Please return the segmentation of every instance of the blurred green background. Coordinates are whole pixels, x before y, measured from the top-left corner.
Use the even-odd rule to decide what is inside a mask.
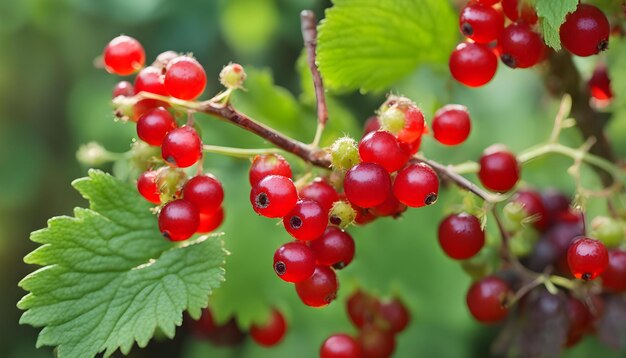
[[[112,151],[127,151],[135,130],[132,125],[113,121],[110,104],[111,89],[118,79],[93,65],[108,40],[124,32],[142,41],[149,61],[162,51],[192,52],[204,66],[210,79],[205,97],[218,92],[217,73],[229,60],[244,64],[250,74],[249,91],[234,98],[241,109],[307,142],[313,137],[314,117],[309,88],[303,90],[296,63],[302,48],[299,13],[302,9],[314,9],[320,19],[331,2],[318,0],[189,0],[184,2],[169,0],[4,0],[0,2],[0,228],[0,357],[51,357],[51,348],[34,349],[38,329],[17,325],[20,314],[15,305],[24,293],[16,283],[35,268],[23,264],[22,257],[36,246],[28,240],[29,232],[45,227],[48,217],[71,214],[73,207],[87,205],[69,185],[72,179],[85,175],[87,168],[76,162],[75,153],[80,144],[96,140]],[[357,284],[381,296],[396,292],[406,299],[414,317],[409,328],[399,336],[396,357],[486,357],[497,329],[479,325],[469,318],[464,302],[469,280],[458,264],[446,258],[437,245],[436,224],[443,213],[458,200],[453,191],[444,191],[437,206],[410,211],[400,220],[382,219],[367,227],[350,230],[357,242],[357,257],[353,265],[338,274],[342,288],[338,301],[325,309],[312,309],[300,304],[292,287],[275,278],[270,262],[275,249],[289,237],[275,222],[255,216],[248,204],[247,161],[207,156],[206,167],[224,181],[227,198],[225,230],[227,249],[232,253],[227,262],[227,281],[212,299],[222,310],[216,314],[223,320],[236,310],[243,325],[265,317],[271,304],[284,308],[292,328],[279,348],[268,350],[254,345],[249,339],[236,350],[214,348],[207,343],[179,336],[176,344],[182,357],[264,357],[314,357],[323,338],[335,332],[355,333],[347,319],[342,301]],[[538,71],[513,71],[500,67],[494,82],[480,89],[470,90],[451,83],[444,68],[419,69],[394,89],[420,103],[428,117],[443,103],[462,103],[469,107],[475,124],[470,140],[458,148],[444,148],[427,138],[422,149],[428,156],[449,164],[477,158],[486,146],[501,141],[517,152],[547,137],[558,103],[545,94]],[[360,125],[384,99],[384,93],[363,95],[345,94],[331,99],[331,128],[324,141],[342,133],[360,134]],[[524,180],[539,186],[557,186],[571,194],[574,184],[563,174],[570,163],[557,157],[534,162],[524,173]],[[250,147],[260,146],[262,142],[235,129],[203,117],[203,137],[206,143]],[[588,338],[568,355],[585,356],[591,352],[605,356],[614,354],[601,348],[594,338]],[[147,354],[134,347],[131,356],[152,356],[168,343],[151,343]],[[575,131],[568,131],[566,140],[576,144],[579,139]],[[617,150],[624,154],[623,140]]]

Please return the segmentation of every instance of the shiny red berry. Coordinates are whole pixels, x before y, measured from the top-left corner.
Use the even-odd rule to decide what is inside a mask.
[[[163,140],[168,132],[172,130],[177,126],[173,116],[164,107],[158,107],[148,111],[139,117],[136,129],[139,138],[145,142],[153,146],[161,146]]]
[[[469,136],[471,128],[471,121],[467,107],[461,105],[449,104],[441,108],[436,112],[432,122],[432,128],[435,139],[441,143],[447,145],[457,145],[463,143]]]
[[[347,199],[352,203],[362,208],[368,208],[376,206],[383,203],[391,192],[391,180],[388,172],[382,166],[372,163],[362,163],[354,166],[347,172],[344,178],[344,189]]]
[[[499,145],[495,145],[486,149],[481,156],[479,163],[480,167],[478,176],[482,184],[488,189],[498,192],[505,192],[510,190],[515,186],[519,179],[521,169],[515,156],[503,146]]]
[[[252,187],[250,198],[251,203],[255,212],[260,215],[271,218],[281,218],[288,214],[295,206],[298,198],[295,186],[291,179],[284,176],[276,175],[269,175]]]
[[[220,181],[212,175],[208,174],[203,175],[198,175],[188,180],[186,184],[184,185],[182,194],[184,199],[194,204],[198,209],[202,213],[210,214],[215,212],[220,209],[224,198],[224,193],[222,185]]]
[[[206,74],[201,64],[193,58],[188,56],[180,56],[170,61],[167,65],[164,80],[165,87],[171,96],[185,100],[193,100],[202,94],[206,86]]]
[[[361,349],[357,341],[353,337],[346,334],[334,334],[326,339],[323,343],[320,349],[320,358],[362,358]]]
[[[314,273],[316,265],[316,260],[314,251],[309,247],[302,243],[298,242],[291,242],[283,245],[276,250],[274,254],[273,264],[274,270],[281,279],[287,282],[300,282],[306,280]]]
[[[322,236],[310,242],[310,248],[314,251],[317,262],[322,265],[331,266],[335,269],[341,269],[347,266],[353,259],[355,251],[355,246],[353,238],[346,232],[336,227],[328,227]]]
[[[140,175],[137,181],[137,188],[139,193],[148,201],[154,204],[160,204],[160,191],[157,184],[157,171],[146,171]]]
[[[339,200],[339,196],[335,188],[322,178],[317,177],[314,181],[300,189],[299,194],[300,198],[312,200],[318,203],[323,209],[327,214],[331,209],[334,203]]]
[[[597,54],[607,49],[608,45],[610,30],[609,22],[605,14],[598,8],[589,4],[579,4],[575,11],[567,15],[565,21],[560,28],[560,37],[562,45],[569,51],[575,55],[584,57]]]
[[[269,347],[277,345],[283,338],[287,330],[287,324],[284,317],[281,312],[273,308],[269,318],[264,324],[252,324],[250,328],[250,334],[253,340],[258,344],[262,346]]]
[[[296,292],[304,304],[313,307],[319,307],[326,306],[336,298],[338,287],[338,282],[334,271],[329,267],[317,265],[312,276],[303,281],[295,283]]]
[[[441,223],[438,230],[438,238],[440,245],[445,253],[451,258],[459,260],[467,259],[477,254],[483,248],[485,241],[485,234],[478,219],[473,215],[466,213],[461,213],[457,214],[452,214],[446,217]]]
[[[128,36],[122,35],[115,38],[108,43],[104,50],[103,57],[105,68],[107,72],[122,75],[128,75],[133,73],[142,68],[145,62],[145,52],[141,44],[135,39]]]
[[[390,358],[394,351],[396,344],[393,333],[381,329],[375,325],[365,325],[360,331],[358,335],[358,340],[361,347],[362,355],[363,358]]]
[[[461,32],[464,36],[478,43],[486,44],[496,40],[504,27],[504,17],[501,12],[492,7],[477,3],[470,3],[461,10],[460,15],[459,24]]]
[[[400,143],[411,144],[421,139],[422,136],[426,129],[426,125],[424,116],[420,108],[413,104],[410,104],[404,112],[405,118],[404,117],[405,122],[403,128],[395,135]]]
[[[496,55],[486,45],[474,43],[460,43],[452,53],[449,60],[449,66],[451,74],[457,81],[469,87],[479,87],[484,85],[490,81],[494,76],[496,72],[498,63]]]
[[[185,168],[193,165],[199,161],[202,156],[202,143],[200,138],[195,129],[189,126],[183,126],[185,127],[176,128],[168,132],[164,138],[162,144],[162,156],[164,160],[173,165],[180,168]]]
[[[328,213],[315,201],[305,199],[298,201],[292,210],[288,214],[283,217],[283,225],[289,234],[298,240],[305,241],[313,240],[319,238],[324,232],[328,224]]]
[[[601,241],[585,237],[578,237],[570,246],[567,252],[567,261],[572,275],[577,278],[587,280],[593,280],[604,272],[607,268],[609,264],[609,258],[608,251],[605,246]]]
[[[172,241],[182,241],[188,239],[196,232],[199,225],[199,210],[192,204],[182,199],[178,199],[167,203],[160,211],[158,219],[159,229],[165,237]]]
[[[285,158],[277,154],[268,154],[266,155],[258,155],[254,158],[249,171],[249,179],[251,186],[253,186],[266,176],[271,175],[280,175],[289,178],[293,177],[290,165]]]
[[[119,96],[129,97],[134,95],[135,93],[134,87],[130,82],[126,81],[119,81],[115,86],[113,90],[112,98],[115,98]]]
[[[198,228],[196,232],[199,233],[208,233],[213,231],[219,227],[223,223],[224,217],[224,210],[220,207],[217,211],[210,213],[205,213],[199,212],[199,224]]]
[[[405,165],[410,156],[402,147],[394,135],[386,131],[373,131],[364,136],[359,143],[359,153],[360,157],[363,162],[374,163],[381,166],[391,173],[397,171]]]
[[[510,292],[510,290],[506,282],[499,278],[492,276],[488,276],[474,283],[468,290],[466,298],[467,305],[473,317],[477,320],[484,323],[494,323],[503,319],[507,316],[508,310],[504,305]]]
[[[601,276],[602,280],[603,286],[607,291],[616,292],[621,292],[626,291],[626,251],[617,249],[609,252],[609,263],[605,271]]]
[[[422,163],[412,164],[399,171],[393,185],[393,193],[400,202],[410,207],[420,207],[430,205],[436,202],[438,196],[439,184],[438,176],[432,168],[426,164]]]
[[[538,22],[538,18],[537,14],[532,5],[529,4],[522,0],[521,8],[517,0],[502,0],[502,8],[504,13],[506,17],[515,22],[524,22],[530,25],[534,25]]]
[[[515,23],[506,27],[500,36],[498,42],[500,57],[503,63],[512,68],[526,68],[531,67],[540,62],[543,57],[545,46],[540,35],[532,30],[530,26],[524,23]]]
[[[376,216],[391,216],[395,218],[401,215],[407,208],[407,206],[398,200],[395,195],[389,195],[385,202],[370,209],[370,212]]]
[[[592,97],[598,100],[610,100],[613,96],[611,88],[611,82],[607,72],[606,66],[602,65],[596,67],[591,78],[590,78],[588,82],[588,86],[590,93]]]
[[[160,68],[149,66],[140,71],[135,78],[134,85],[135,93],[146,92],[164,96],[168,96],[169,95],[164,86]],[[165,102],[152,99],[142,99],[134,107],[135,117],[139,117],[149,110],[160,106],[165,107],[169,106]]]

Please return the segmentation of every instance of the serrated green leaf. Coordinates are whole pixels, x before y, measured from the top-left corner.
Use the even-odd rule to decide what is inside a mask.
[[[561,0],[557,1],[551,0],[536,0],[535,7],[540,20],[541,31],[546,44],[558,51],[561,47],[559,32],[560,26],[564,23],[566,15],[576,9],[579,1],[577,0]]]
[[[225,254],[220,237],[204,237],[182,244],[170,243],[163,239],[157,227],[157,220],[150,210],[150,205],[140,197],[133,186],[122,182],[103,172],[92,170],[87,178],[77,180],[72,184],[90,203],[90,209],[76,208],[73,217],[57,217],[50,220],[47,228],[32,233],[31,240],[43,245],[25,257],[25,262],[44,266],[22,280],[19,285],[29,292],[17,305],[24,311],[19,323],[43,327],[36,346],[56,346],[58,357],[91,357],[101,352],[108,357],[119,348],[126,355],[136,341],[141,348],[146,345],[157,327],[168,337],[174,336],[176,326],[182,324],[182,312],[187,309],[192,317],[199,317],[201,309],[207,306],[210,293],[224,281],[223,267]]]
[[[321,72],[327,86],[334,89],[359,89],[363,91],[382,90],[413,71],[421,64],[445,63],[458,37],[457,32],[456,16],[448,1],[434,0],[404,0],[390,1],[368,0],[333,0],[334,6],[326,11],[326,16],[319,28],[317,58]]]

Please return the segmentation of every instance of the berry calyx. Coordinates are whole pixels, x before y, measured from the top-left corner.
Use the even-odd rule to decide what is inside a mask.
[[[359,144],[359,154],[363,162],[375,163],[383,167],[390,173],[397,171],[405,165],[409,158],[409,154],[402,148],[394,135],[386,131],[375,131],[369,133],[362,138]]]
[[[328,214],[317,202],[307,199],[298,201],[292,210],[288,214],[283,217],[283,225],[289,234],[298,240],[305,241],[313,240],[319,238],[324,232],[328,223]]]
[[[458,214],[452,214],[446,217],[441,223],[438,230],[438,238],[440,245],[445,253],[450,257],[458,260],[467,259],[477,254],[483,248],[485,241],[485,234],[477,217],[467,213],[460,213]]]
[[[278,248],[274,254],[274,270],[281,279],[287,282],[301,282],[311,277],[315,270],[316,264],[316,259],[314,251],[307,246],[299,242],[291,242],[285,244]]]
[[[436,112],[432,122],[432,127],[434,138],[441,143],[445,145],[457,145],[463,143],[469,136],[471,128],[471,121],[467,107],[462,105],[448,104],[441,108]]]
[[[104,65],[107,72],[124,76],[132,74],[142,68],[145,62],[145,52],[141,44],[135,39],[129,36],[121,35],[111,40],[105,47],[103,55]]]
[[[470,3],[463,8],[460,13],[459,25],[462,34],[475,42],[485,44],[496,40],[504,27],[504,17],[501,12],[492,7],[477,3]]]
[[[354,257],[355,249],[354,239],[347,233],[335,227],[328,227],[321,237],[310,242],[310,248],[314,251],[317,262],[321,265],[330,266],[336,269],[341,269],[347,266],[351,262]]]
[[[607,268],[609,264],[609,258],[608,251],[602,242],[586,237],[579,237],[569,246],[567,253],[567,261],[571,272],[574,277],[585,280],[593,280],[604,272]]]
[[[484,85],[490,81],[494,76],[496,72],[498,63],[496,55],[485,44],[469,43],[460,43],[452,53],[449,60],[449,66],[451,74],[457,81],[469,87],[479,87]]]
[[[532,30],[529,25],[522,23],[515,23],[506,27],[500,35],[498,42],[500,58],[504,64],[511,68],[526,68],[531,67],[540,62],[543,56],[545,46],[540,35]]]
[[[164,78],[164,84],[166,89],[169,93],[173,97],[185,100],[192,100],[200,96],[206,87],[206,74],[201,64],[196,60],[189,56],[180,56],[168,62]]]
[[[240,64],[234,63],[230,63],[221,70],[219,77],[220,83],[224,86],[229,89],[234,89],[241,88],[246,78],[246,74],[243,68]]]
[[[621,292],[626,291],[626,251],[617,249],[609,251],[609,262],[607,267],[601,277],[604,289],[613,292]]]
[[[250,334],[253,340],[258,344],[262,346],[269,347],[277,345],[283,338],[287,330],[287,324],[284,317],[280,311],[276,309],[272,309],[268,321],[262,324],[252,324],[250,328]]]
[[[266,155],[258,155],[254,157],[249,172],[249,179],[251,186],[255,185],[261,180],[267,176],[272,175],[280,175],[288,178],[292,178],[292,171],[289,163],[284,157],[278,154],[268,154]]]
[[[400,202],[410,207],[421,207],[431,205],[435,203],[438,197],[439,181],[438,177],[434,170],[426,164],[422,163],[411,164],[398,172],[393,185],[393,193]]]
[[[224,198],[224,193],[222,185],[220,181],[212,175],[208,174],[203,175],[199,175],[192,178],[184,185],[182,193],[184,199],[194,204],[201,213],[210,214],[215,212],[220,209]]]
[[[252,187],[250,198],[251,203],[255,212],[260,215],[270,218],[281,218],[288,214],[295,206],[297,201],[297,191],[291,179],[284,176],[276,175],[268,175]]]
[[[158,107],[148,111],[140,116],[138,120],[136,129],[139,138],[152,146],[160,146],[168,132],[176,128],[177,126],[173,116],[163,107]]]
[[[137,188],[139,193],[148,201],[154,204],[161,204],[160,195],[161,194],[157,183],[157,171],[147,171],[142,173],[139,177],[137,181]]]
[[[477,320],[484,323],[495,323],[505,318],[508,314],[508,310],[505,306],[507,297],[510,293],[510,289],[505,281],[495,276],[488,276],[474,283],[468,290],[466,298],[467,305],[473,317]]]
[[[182,199],[178,199],[167,203],[160,211],[158,219],[159,228],[162,234],[168,239],[172,241],[182,241],[188,239],[196,232],[199,225],[199,211],[194,205],[189,202]]]
[[[344,189],[347,199],[353,204],[363,208],[368,208],[376,206],[383,203],[391,192],[391,180],[388,172],[382,166],[372,163],[361,163],[351,168],[346,174],[344,178]]]
[[[346,334],[334,334],[326,339],[323,343],[320,349],[320,358],[358,358],[362,357],[361,349],[356,339]]]
[[[162,142],[162,155],[163,159],[172,165],[181,168],[185,168],[193,165],[199,161],[202,156],[202,143],[200,138],[195,129],[189,126],[185,126],[173,129],[167,133]]]
[[[322,178],[319,177],[314,179],[314,181],[300,189],[299,194],[300,198],[312,200],[318,203],[328,215],[335,202],[339,201],[339,196],[335,188]]]
[[[510,190],[515,186],[519,179],[521,169],[516,157],[503,145],[495,145],[486,149],[481,156],[479,163],[480,167],[478,176],[482,184],[488,189],[498,192],[505,192]]]
[[[579,4],[575,11],[567,15],[565,21],[560,28],[560,39],[563,46],[569,51],[575,55],[583,57],[594,55],[599,53],[607,49],[608,45],[610,30],[609,22],[605,14],[598,8],[589,4]]]
[[[207,213],[199,212],[199,224],[198,228],[196,232],[199,233],[208,233],[213,231],[219,227],[223,223],[224,217],[224,211],[221,207],[216,211],[211,213]]]
[[[349,137],[343,137],[338,139],[331,145],[330,150],[332,167],[337,170],[348,170],[360,162],[359,154],[356,141]]]
[[[296,292],[304,304],[313,307],[319,307],[326,306],[336,298],[338,287],[337,279],[334,271],[329,267],[317,265],[314,272],[308,279],[295,283]]]

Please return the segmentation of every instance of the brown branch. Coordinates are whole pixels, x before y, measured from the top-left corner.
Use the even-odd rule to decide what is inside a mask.
[[[324,127],[328,119],[328,112],[325,97],[323,82],[319,71],[316,62],[317,31],[316,29],[317,23],[315,15],[311,10],[303,10],[300,15],[301,17],[301,29],[305,47],[307,54],[307,60],[312,76],[315,89],[317,104],[317,109],[318,123]]]

